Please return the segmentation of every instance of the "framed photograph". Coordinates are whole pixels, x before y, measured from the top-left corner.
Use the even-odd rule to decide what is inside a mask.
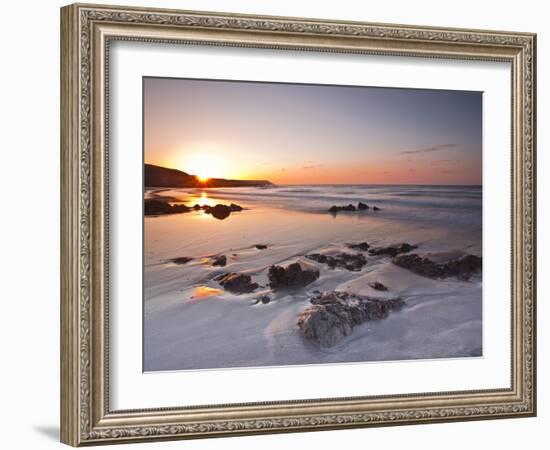
[[[62,164],[61,441],[69,445],[84,445],[530,416],[536,415],[535,264],[536,259],[535,166],[536,35],[529,33],[459,29],[74,4],[61,9],[61,160]]]

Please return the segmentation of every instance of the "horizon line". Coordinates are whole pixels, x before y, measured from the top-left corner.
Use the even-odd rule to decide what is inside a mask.
[[[327,183],[275,183],[269,180],[258,180],[254,178],[238,178],[240,179],[228,178],[211,177],[208,179],[220,179],[234,181],[267,181],[275,186],[332,186],[336,185],[343,186],[355,186],[359,185],[363,186],[367,185],[374,186],[444,186],[467,187],[482,187],[482,184],[474,183],[450,183],[446,184],[438,183],[391,183],[393,182],[385,183],[371,183],[367,182],[361,183],[347,183],[343,182]],[[187,175],[197,177],[197,175],[191,174],[179,168],[162,166],[158,164],[150,163],[144,161],[143,164],[163,168],[170,170],[175,170],[187,174]],[[210,188],[208,186],[200,189]],[[213,189],[217,189],[214,186]]]

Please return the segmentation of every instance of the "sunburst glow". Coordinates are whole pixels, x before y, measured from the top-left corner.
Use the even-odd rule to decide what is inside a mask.
[[[223,164],[219,157],[212,154],[197,153],[188,156],[181,164],[182,170],[197,177],[202,183],[212,178],[223,178]]]

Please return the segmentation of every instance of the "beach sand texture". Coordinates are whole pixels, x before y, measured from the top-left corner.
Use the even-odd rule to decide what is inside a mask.
[[[221,221],[201,210],[144,219],[144,334],[144,371],[201,369],[464,357],[482,356],[482,274],[476,274],[466,281],[457,278],[433,279],[417,275],[392,263],[388,255],[375,256],[348,248],[348,244],[367,242],[374,247],[406,242],[419,246],[414,252],[440,262],[466,253],[481,256],[482,230],[481,187],[418,186],[319,185],[204,189],[145,189],[145,198],[166,198],[192,206],[236,203],[244,208]],[[297,325],[298,316],[309,304],[314,292],[335,290],[380,298],[401,297],[406,305],[382,320],[369,321],[354,327],[351,334],[329,349],[322,348],[303,338]],[[321,274],[317,280],[298,290],[272,292],[268,285],[267,272],[271,265],[287,265],[298,261],[304,269],[318,270]],[[310,253],[334,254],[339,252],[364,253],[368,263],[358,271],[328,267],[305,257]],[[226,291],[214,278],[229,272],[248,274],[260,287],[253,292],[239,295]],[[330,206],[359,203],[378,206],[381,210],[329,213]],[[387,287],[387,291],[377,291],[368,285],[378,281]],[[213,261],[223,254],[226,258],[226,266],[214,266]],[[185,257],[191,260],[178,264],[172,259]],[[264,295],[269,296],[270,302],[257,301]]]

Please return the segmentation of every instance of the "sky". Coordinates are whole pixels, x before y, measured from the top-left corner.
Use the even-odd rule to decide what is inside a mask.
[[[205,178],[265,179],[277,184],[421,184],[482,185],[482,92],[343,86],[161,78],[145,77],[143,81],[144,103],[144,161],[148,163],[177,169]]]

